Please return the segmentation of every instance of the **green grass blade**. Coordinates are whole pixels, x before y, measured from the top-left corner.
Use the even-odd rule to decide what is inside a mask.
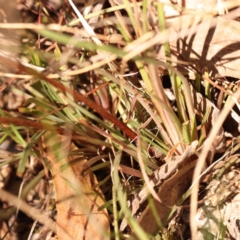
[[[118,200],[121,207],[121,209],[128,222],[133,230],[134,234],[135,232],[139,240],[144,240],[149,239],[148,235],[145,232],[139,225],[131,214],[131,213],[127,205],[126,198],[126,193],[124,192],[120,182],[118,170],[118,166],[119,167],[122,155],[122,153],[120,150],[116,155],[114,160],[113,163],[112,175],[113,177],[113,184],[114,184],[117,191]]]

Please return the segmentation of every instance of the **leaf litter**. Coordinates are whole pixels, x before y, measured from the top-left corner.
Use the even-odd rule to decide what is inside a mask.
[[[213,77],[220,76],[229,76],[238,78],[239,55],[239,41],[236,40],[238,35],[239,22],[235,20],[229,20],[219,16],[216,27],[213,30],[209,29],[209,21],[191,28],[197,27],[194,34],[185,39],[187,48],[177,42],[173,42],[171,46],[183,59],[184,61],[200,63],[200,69],[207,66]],[[196,218],[199,230],[198,233],[198,239],[203,239],[201,233],[217,236],[219,236],[219,223],[223,224],[228,230],[229,237],[237,238],[239,231],[239,220],[237,212],[239,212],[239,187],[237,183],[239,180],[239,166],[238,159],[236,165],[233,164],[232,168],[227,169],[225,175],[223,174],[222,178],[215,180],[214,177],[221,171],[218,169],[213,173],[208,173],[213,176],[211,181],[207,182],[208,186],[207,191],[211,193],[205,195],[209,203],[204,206],[199,208]],[[188,146],[181,156],[173,156],[169,159],[152,174],[149,184],[155,189],[161,202],[154,200],[153,201],[158,213],[158,217],[162,223],[167,224],[171,221],[172,215],[166,220],[166,218],[173,206],[178,215],[181,204],[178,201],[191,185],[192,172],[197,160],[199,150],[197,141]],[[219,111],[213,103],[201,94],[197,93],[192,90],[192,97],[196,100],[194,103],[195,110],[199,113],[201,120],[206,111],[211,108],[206,127],[210,130],[218,117]],[[154,233],[162,227],[156,219],[152,212],[151,206],[148,205],[141,213],[138,221],[141,227],[148,233]],[[215,154],[225,151],[230,151],[238,144],[231,138],[225,137],[226,133],[223,126],[219,133],[212,151],[214,158],[210,159],[209,164],[215,161]],[[132,206],[132,215],[136,215],[137,212],[141,211],[140,207],[143,202],[147,200],[149,194],[146,187],[134,195],[134,199],[128,203]],[[9,180],[5,177],[13,173],[6,168],[8,172],[3,172],[3,185],[7,184]],[[122,232],[126,228],[127,222],[123,220],[120,229]],[[39,193],[42,199],[47,193],[40,188]],[[225,148],[233,143],[230,150]],[[211,218],[209,225],[205,223]],[[227,41],[219,41],[222,39],[227,39]],[[229,188],[235,184],[235,188]],[[205,48],[206,44],[210,48]],[[203,218],[204,214],[208,218]],[[3,229],[7,226],[2,225]],[[170,23],[175,27],[174,23]],[[218,221],[214,221],[217,217]]]

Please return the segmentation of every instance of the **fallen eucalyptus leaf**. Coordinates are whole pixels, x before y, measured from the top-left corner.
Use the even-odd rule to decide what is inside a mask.
[[[240,77],[239,70],[238,70],[240,63],[240,44],[239,40],[240,36],[240,22],[235,20],[229,20],[222,17],[217,17],[217,24],[215,27],[211,27],[211,21],[206,17],[200,24],[201,17],[189,15],[180,21],[178,19],[170,25],[176,30],[171,30],[176,34],[181,28],[184,22],[184,27],[189,26],[189,35],[183,38],[179,37],[177,41],[169,42],[173,51],[178,53],[177,59],[186,61],[192,64],[197,63],[201,70],[207,68],[213,77],[222,77],[226,76],[238,78]],[[187,71],[181,67],[183,66],[178,65],[180,71]]]
[[[87,240],[98,239],[100,240],[109,239],[109,223],[106,209],[102,210],[98,208],[104,204],[103,195],[100,189],[96,188],[97,180],[95,176],[89,168],[86,168],[86,160],[76,160],[76,156],[68,155],[68,151],[73,151],[77,149],[77,147],[71,143],[69,143],[70,139],[66,141],[67,138],[62,136],[60,142],[62,149],[55,151],[50,146],[54,146],[52,143],[59,144],[59,140],[51,136],[45,143],[48,148],[47,152],[48,158],[52,165],[51,171],[53,176],[53,180],[55,191],[57,214],[57,222],[58,226],[65,230],[71,236],[73,240],[80,240],[82,239]],[[61,235],[58,234],[58,240],[64,240]]]
[[[192,175],[194,167],[196,163],[196,159],[180,169],[170,178],[164,182],[160,189],[158,193],[159,198],[161,199],[162,203],[160,203],[153,199],[155,205],[156,211],[159,217],[159,219],[162,223],[166,224],[166,222],[163,222],[171,210],[171,207],[173,207],[185,192],[191,183]],[[141,215],[139,221],[140,226],[148,233],[153,234],[157,232],[159,228],[149,205],[147,207]],[[167,223],[170,219],[169,217]]]
[[[191,161],[195,156],[194,152],[196,149],[198,142],[196,141],[187,147],[185,151],[181,156],[175,157],[170,161],[167,162],[156,170],[154,172],[152,176],[153,177],[150,183],[152,187],[156,187],[164,183],[164,181],[168,179],[173,175],[177,172],[176,171]],[[131,206],[131,211],[132,215],[135,215],[139,209],[141,204],[145,201],[146,201],[149,194],[149,192],[147,186],[145,186],[135,197],[129,206]],[[120,230],[123,231],[127,225],[127,221],[124,218],[120,226]]]
[[[156,186],[162,184],[159,189],[158,195],[162,203],[160,203],[154,199],[154,203],[156,207],[159,218],[161,221],[168,214],[170,210],[169,206],[176,204],[179,199],[188,187],[190,187],[193,168],[195,166],[197,157],[195,154],[195,149],[197,142],[194,142],[192,145],[188,146],[182,156],[176,157],[171,161],[168,162],[155,171],[153,176],[153,180],[151,180],[151,185]],[[154,218],[149,206],[148,205],[141,215],[139,221],[140,226],[148,233],[152,234],[159,228]],[[135,198],[131,204],[132,208],[132,216],[136,213],[139,208],[140,204],[144,202],[147,198],[148,194],[147,188],[144,188]],[[119,229],[123,229],[126,225],[126,221],[123,221]],[[134,235],[134,233],[131,234]]]

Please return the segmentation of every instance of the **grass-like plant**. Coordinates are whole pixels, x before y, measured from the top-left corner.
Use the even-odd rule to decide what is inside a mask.
[[[198,179],[202,169],[201,163],[197,162],[202,146],[206,148],[206,140],[213,125],[212,120],[214,109],[210,102],[212,87],[208,71],[202,73],[195,67],[195,82],[189,80],[187,76],[176,68],[170,44],[168,21],[165,16],[163,3],[144,0],[140,2],[124,0],[121,4],[116,4],[112,1],[107,2],[101,10],[82,15],[71,1],[69,6],[58,11],[61,21],[50,24],[53,19],[50,14],[50,9],[40,4],[38,16],[48,24],[11,24],[12,29],[26,29],[37,36],[35,45],[29,46],[23,45],[18,58],[11,58],[8,54],[0,52],[0,59],[9,70],[5,77],[24,79],[24,88],[20,91],[14,84],[8,87],[14,94],[23,96],[24,102],[18,109],[18,114],[1,109],[0,114],[0,144],[4,143],[7,138],[16,143],[20,150],[13,154],[3,153],[4,160],[0,164],[0,170],[9,165],[16,167],[16,175],[23,178],[31,167],[31,161],[37,161],[41,169],[23,185],[17,200],[4,190],[0,190],[5,201],[12,202],[13,206],[0,210],[0,220],[7,220],[19,209],[56,233],[56,228],[51,226],[52,220],[45,221],[42,215],[38,212],[34,215],[29,213],[30,206],[19,206],[21,200],[26,200],[28,195],[39,183],[43,179],[50,179],[49,170],[53,178],[57,199],[57,206],[63,206],[69,214],[69,207],[63,204],[72,198],[81,203],[82,214],[88,217],[84,221],[97,224],[99,220],[109,224],[105,232],[96,227],[99,239],[172,239],[181,236],[166,226],[191,193],[190,185],[194,167],[198,166],[193,179]],[[145,199],[152,215],[148,219],[155,227],[153,232],[147,228],[142,207],[134,205],[141,192],[145,194],[141,200]],[[65,231],[65,223],[58,220],[59,226],[57,230],[59,239],[71,239],[74,233]],[[88,205],[88,201],[95,202],[93,206],[105,216],[107,220],[92,219],[93,212]],[[167,200],[167,188],[177,192],[173,199]],[[167,97],[165,83],[169,84],[174,99]],[[219,132],[220,126],[210,137],[211,143],[216,141],[216,136]],[[58,184],[70,189],[64,200],[64,194]],[[203,155],[211,164],[216,150],[212,150],[212,156]],[[205,100],[206,107],[198,107],[200,98]],[[166,213],[162,218],[159,212],[159,204]],[[85,225],[85,234],[90,240],[89,229]],[[94,17],[98,17],[98,22],[89,23]],[[229,99],[230,109],[234,104]],[[238,141],[233,145],[238,149]],[[1,28],[8,25],[0,24]],[[201,98],[200,91],[205,95]],[[186,9],[176,9],[180,12]],[[76,211],[77,207],[70,210]],[[192,222],[192,234],[194,227]],[[80,227],[76,225],[72,229]]]

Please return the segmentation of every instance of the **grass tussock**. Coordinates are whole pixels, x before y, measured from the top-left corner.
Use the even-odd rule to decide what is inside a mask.
[[[57,235],[59,239],[149,239],[216,239],[229,239],[234,236],[233,223],[230,228],[226,223],[238,190],[234,183],[238,180],[239,156],[238,120],[239,116],[238,100],[240,94],[234,69],[230,70],[223,51],[232,54],[233,64],[237,61],[234,45],[217,42],[219,50],[210,62],[208,53],[216,50],[215,34],[219,32],[219,24],[223,24],[222,36],[238,25],[235,1],[228,1],[223,12],[219,5],[201,12],[190,7],[155,1],[118,1],[112,0],[88,4],[70,1],[37,1],[31,5],[18,3],[21,8],[18,19],[11,22],[1,19],[0,62],[1,93],[0,128],[1,159],[0,164],[1,180],[0,239],[48,239]],[[195,43],[202,42],[198,32],[212,34],[212,42],[206,37],[201,55]],[[215,60],[220,55],[227,74],[222,74],[222,69]],[[222,15],[230,19],[227,25]],[[21,226],[21,221],[28,222],[27,226]],[[217,184],[222,191],[213,188]],[[233,187],[231,194],[227,187]],[[16,10],[18,6],[10,6]],[[231,46],[232,52],[227,51]],[[205,216],[202,221],[201,214]]]

